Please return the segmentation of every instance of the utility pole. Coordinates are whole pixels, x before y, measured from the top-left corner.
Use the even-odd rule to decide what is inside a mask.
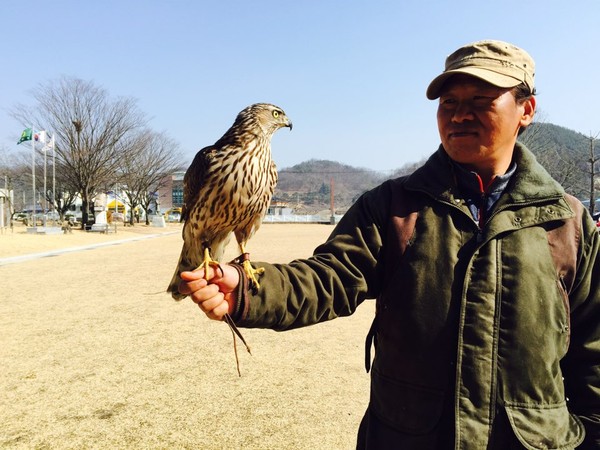
[[[335,216],[334,195],[334,182],[333,177],[330,177],[330,207],[331,213],[330,222],[331,224],[335,224]]]
[[[594,144],[600,134],[600,132],[593,136],[590,131],[589,142],[590,140],[590,153],[588,161],[590,165],[590,198],[589,211],[592,216],[595,212],[595,191],[596,171],[595,169],[596,165],[600,160],[600,156],[596,156],[594,150]]]

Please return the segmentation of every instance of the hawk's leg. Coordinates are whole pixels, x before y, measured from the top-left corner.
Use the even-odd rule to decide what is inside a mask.
[[[249,353],[251,354],[250,348],[239,330],[235,324],[229,313],[225,313],[224,320],[232,331],[233,336],[234,348],[234,352],[236,360],[237,371],[239,376],[241,375],[239,364],[239,360],[237,352],[236,335],[239,337]],[[224,273],[218,261],[212,259],[210,252],[210,248],[205,246],[204,253],[204,259],[198,268],[204,268],[205,274],[205,278],[208,282],[208,268],[212,266],[219,269],[222,275]]]
[[[210,248],[205,246],[204,251],[204,257],[202,262],[198,268],[203,268],[204,270],[205,275],[205,279],[208,280],[208,268],[211,266],[215,267],[215,269],[218,268],[223,274],[223,271],[218,261],[217,261],[213,259],[212,258],[210,254]]]
[[[249,257],[249,253],[246,252],[244,244],[240,244],[242,264],[245,273],[253,289],[253,290],[257,290],[261,287],[258,281],[258,277],[264,273],[264,268],[255,268],[251,265]]]

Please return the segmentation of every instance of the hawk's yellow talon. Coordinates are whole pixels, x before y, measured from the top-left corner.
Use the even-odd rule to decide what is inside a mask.
[[[257,290],[260,288],[260,284],[258,281],[258,277],[264,273],[264,268],[260,268],[254,269],[251,264],[249,260],[246,260],[242,263],[244,271],[250,282],[253,288]]]
[[[209,281],[208,274],[208,270],[210,266],[217,268],[222,272],[223,272],[219,262],[213,259],[210,255],[210,250],[208,247],[204,249],[204,256],[203,260],[196,270],[203,268],[205,273],[204,278]]]

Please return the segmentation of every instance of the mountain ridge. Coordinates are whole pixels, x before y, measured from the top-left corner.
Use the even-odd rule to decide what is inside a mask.
[[[313,213],[331,208],[332,204],[336,214],[342,214],[363,193],[375,187],[388,179],[410,174],[417,168],[424,164],[427,158],[406,164],[390,171],[377,171],[362,167],[352,166],[339,161],[312,159],[279,170],[279,180],[272,200],[287,205],[300,213]],[[581,177],[564,179],[564,164],[583,166],[590,155],[585,153],[589,145],[589,138],[580,133],[558,125],[535,121],[519,138],[536,156],[541,164],[571,193],[580,197],[589,182]],[[333,190],[333,203],[330,195]]]

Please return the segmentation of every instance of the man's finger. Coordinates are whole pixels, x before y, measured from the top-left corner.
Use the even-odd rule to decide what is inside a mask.
[[[184,271],[180,273],[180,276],[182,280],[187,281],[192,281],[202,279],[204,278],[204,269],[200,268],[202,269],[197,269],[193,271]]]
[[[182,276],[182,281],[179,285],[179,291],[181,294],[188,295],[201,289],[207,286],[208,282],[203,278],[194,278],[188,281],[184,278],[182,273],[181,278]]]

